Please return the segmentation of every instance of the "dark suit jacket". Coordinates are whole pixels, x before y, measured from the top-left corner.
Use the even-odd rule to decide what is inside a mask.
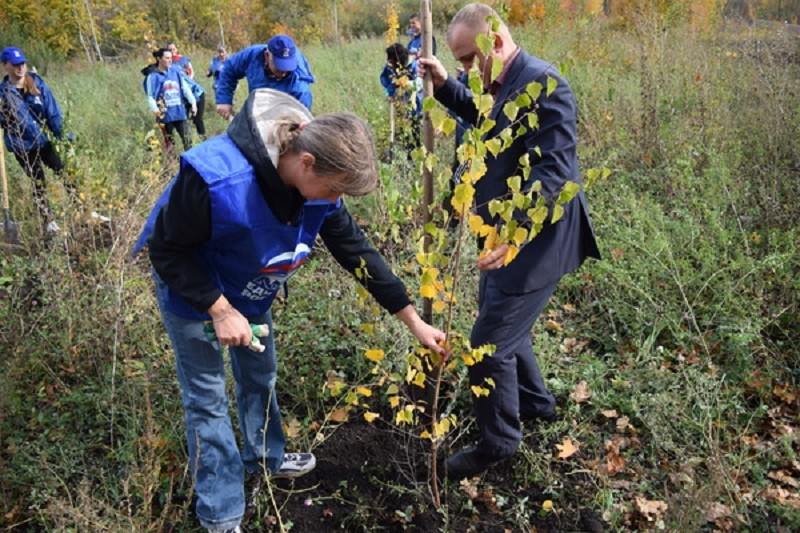
[[[567,82],[552,65],[521,51],[510,65],[505,81],[496,94],[491,116],[497,123],[487,138],[498,135],[510,122],[502,111],[503,105],[523,92],[530,81],[537,81],[546,89],[548,76],[557,80],[558,86],[549,97],[544,89],[538,102],[539,129],[528,131],[497,157],[487,156],[487,172],[476,184],[476,201],[478,212],[486,223],[493,224],[488,209],[488,202],[509,192],[506,181],[509,176],[520,175],[519,159],[524,153],[529,153],[532,170],[526,188],[539,179],[542,184],[542,191],[548,200],[556,198],[567,180],[581,183],[577,157],[576,118],[577,114],[575,98]],[[589,215],[587,201],[582,190],[573,201],[566,205],[563,218],[554,224],[546,223],[541,232],[521,250],[516,259],[507,266],[486,274],[496,278],[497,286],[507,292],[518,293],[536,290],[556,281],[565,274],[578,268],[586,257],[600,257]],[[474,125],[479,115],[472,101],[472,95],[467,87],[451,77],[435,93],[435,98],[468,123]],[[533,150],[538,146],[541,151],[541,158]],[[522,109],[518,116],[530,110]]]

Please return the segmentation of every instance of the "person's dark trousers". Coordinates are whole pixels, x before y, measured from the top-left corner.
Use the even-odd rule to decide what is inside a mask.
[[[480,433],[477,449],[488,457],[499,460],[515,453],[522,436],[520,416],[527,417],[553,413],[555,408],[555,398],[546,388],[533,351],[531,329],[556,288],[557,282],[528,293],[514,294],[506,293],[498,288],[493,276],[482,273],[480,277],[479,294],[479,313],[471,334],[471,345],[476,347],[486,344],[495,344],[496,351],[481,362],[469,368],[470,383],[490,389],[489,396],[474,397],[474,409]],[[494,381],[494,388],[484,382],[487,377]]]
[[[206,133],[206,129],[204,123],[205,97],[205,92],[196,100],[197,112],[192,119],[198,134],[205,141]],[[189,116],[191,111],[191,106],[187,106],[187,116]]]
[[[14,152],[15,157],[20,165],[28,176],[32,178],[34,187],[33,192],[34,201],[41,215],[44,220],[50,220],[51,213],[46,195],[46,182],[44,166],[51,168],[59,175],[63,174],[64,165],[57,153],[52,143],[48,142],[41,146],[25,152]]]
[[[189,137],[189,130],[187,121],[178,121],[174,122],[168,122],[164,124],[166,132],[173,146],[175,145],[174,132],[177,132],[181,139],[184,149],[187,150],[191,147],[191,141]]]

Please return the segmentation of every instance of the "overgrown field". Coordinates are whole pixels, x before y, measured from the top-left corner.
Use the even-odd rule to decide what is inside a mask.
[[[534,330],[540,364],[560,404],[558,422],[527,427],[522,451],[475,483],[446,488],[443,509],[434,512],[426,485],[425,448],[392,426],[384,397],[368,399],[381,418],[368,425],[357,408],[342,416],[342,397],[332,395],[332,380],[364,385],[374,379],[363,351],[378,347],[399,364],[414,344],[400,323],[361,304],[355,285],[322,247],[291,283],[288,299],[274,306],[280,367],[279,392],[292,449],[315,449],[318,470],[294,483],[277,483],[262,499],[246,530],[345,531],[580,531],[660,529],[674,531],[791,531],[800,529],[800,253],[800,83],[800,42],[779,29],[725,27],[703,35],[651,21],[627,29],[596,23],[514,30],[525,49],[559,65],[575,89],[580,107],[581,158],[584,168],[606,166],[614,172],[587,192],[603,258],[566,277]],[[51,194],[66,233],[51,244],[41,242],[29,182],[8,156],[14,217],[22,224],[25,253],[0,257],[0,526],[13,531],[199,531],[193,515],[180,401],[171,352],[156,309],[146,258],[130,259],[129,249],[153,200],[175,170],[176,162],[164,158],[141,91],[140,63],[49,65],[45,75],[67,114],[67,129],[78,134],[69,174],[78,180],[83,204],[70,206],[59,182],[51,180]],[[378,81],[385,46],[378,39],[305,49],[317,77],[314,112],[351,110],[371,121],[382,153],[388,153],[388,111]],[[420,237],[420,176],[399,152],[382,168],[382,187],[370,197],[349,202],[367,232],[414,292],[419,286],[414,258]],[[455,324],[467,333],[475,310],[475,248],[467,243]],[[462,425],[448,444],[456,450],[474,438],[466,389],[447,389]],[[91,209],[113,216],[111,227],[88,221]],[[194,52],[195,71],[204,71],[211,51]],[[441,160],[450,161],[453,140],[439,139]],[[225,124],[208,109],[210,130],[221,133]]]

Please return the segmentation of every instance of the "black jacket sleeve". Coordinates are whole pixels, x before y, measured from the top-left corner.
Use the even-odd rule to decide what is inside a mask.
[[[403,283],[391,270],[382,257],[368,241],[346,208],[343,206],[328,216],[321,229],[320,234],[326,246],[340,265],[353,274],[360,265],[363,258],[368,274],[368,279],[359,281],[370,293],[381,306],[393,315],[411,303]]]
[[[207,185],[191,166],[185,165],[177,176],[167,203],[158,215],[149,246],[149,254],[154,269],[165,283],[174,291],[200,312],[204,312],[218,299],[221,293],[202,264],[197,259],[195,251],[201,244],[209,240],[211,236],[211,221],[210,202]]]
[[[472,99],[472,93],[466,85],[458,81],[456,77],[449,75],[444,84],[438,89],[434,91],[434,97],[446,107],[452,111],[456,116],[469,125],[473,126],[477,123],[479,116],[478,111]]]

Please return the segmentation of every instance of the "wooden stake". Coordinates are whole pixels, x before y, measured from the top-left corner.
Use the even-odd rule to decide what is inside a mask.
[[[432,58],[432,15],[431,0],[421,0],[420,9],[422,28],[422,43],[421,58]],[[422,208],[424,225],[431,221],[431,206],[434,194],[432,172],[423,164],[423,204]],[[426,153],[434,153],[434,133],[430,115],[426,112],[423,117],[423,141]],[[427,323],[432,323],[432,300],[425,298],[423,304],[423,318]],[[423,81],[425,97],[433,97],[433,84],[430,72],[427,71]],[[423,248],[426,254],[429,250],[432,236],[425,234]]]

